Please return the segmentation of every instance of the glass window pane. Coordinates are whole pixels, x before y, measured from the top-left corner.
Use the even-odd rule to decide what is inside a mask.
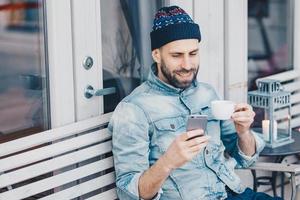
[[[293,69],[293,45],[292,47],[293,39],[293,8],[294,0],[248,0],[248,89],[252,90],[256,89],[255,79],[266,76]]]
[[[110,95],[104,96],[104,111],[105,113],[113,111],[117,104],[136,87],[143,81],[147,79],[148,71],[152,63],[150,40],[150,32],[152,28],[152,23],[153,17],[158,8],[166,4],[163,0],[150,1],[130,0],[124,0],[120,1],[116,0],[101,0],[101,18],[102,40],[103,86],[105,88],[112,87],[116,87],[117,93]]]
[[[48,129],[50,123],[47,82],[47,72],[45,62],[44,28],[43,1],[33,0],[0,0],[0,92],[0,142],[2,142],[16,138],[35,133]]]

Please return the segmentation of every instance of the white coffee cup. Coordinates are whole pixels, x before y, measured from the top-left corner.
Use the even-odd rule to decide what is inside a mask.
[[[227,100],[216,100],[211,102],[211,107],[212,113],[215,118],[219,120],[226,120],[230,119],[234,111],[235,103],[231,101]]]

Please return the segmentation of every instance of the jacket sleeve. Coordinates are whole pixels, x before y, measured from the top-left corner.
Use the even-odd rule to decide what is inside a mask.
[[[125,200],[140,199],[138,188],[139,179],[143,172],[150,167],[148,158],[149,154],[149,144],[150,140],[149,135],[149,121],[143,110],[138,106],[132,103],[125,102],[121,102],[117,107],[114,112],[108,127],[112,135],[112,140],[114,161],[116,176],[117,193],[120,200]],[[160,197],[161,190],[160,190],[154,199],[159,199]]]
[[[225,120],[227,121],[221,121],[221,138],[223,143],[225,147],[225,151],[229,153],[237,162],[238,163],[237,168],[246,168],[253,164],[258,158],[259,154],[263,149],[265,145],[265,143],[263,139],[258,136],[255,132],[251,131],[255,139],[256,151],[256,153],[252,156],[248,156],[243,153],[238,144],[238,138],[234,125],[234,123],[229,120]]]

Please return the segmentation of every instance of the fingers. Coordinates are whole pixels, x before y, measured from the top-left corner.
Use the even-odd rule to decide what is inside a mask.
[[[240,103],[242,104],[237,104],[235,107],[235,111],[232,116],[231,118],[232,118],[234,122],[236,127],[236,130],[239,134],[239,132],[243,132],[247,129],[248,130],[254,120],[255,113],[250,105],[249,105],[245,103]]]
[[[250,119],[253,119],[255,115],[256,114],[252,111],[244,111],[246,112],[241,112],[235,113],[232,115],[232,119],[234,119],[234,121],[239,121],[243,122],[241,121],[246,121]]]
[[[249,104],[245,103],[239,103],[235,105],[235,112],[246,111],[253,110],[251,106]]]
[[[196,129],[198,130],[189,131],[178,136],[175,140],[171,145],[172,148],[174,144],[175,152],[176,152],[184,158],[184,162],[190,161],[194,156],[195,156],[208,144],[210,136],[204,136],[204,131],[201,129]]]
[[[208,141],[205,142],[194,146],[189,149],[191,153],[196,154],[200,152],[198,151],[200,151],[207,146],[208,142]]]
[[[207,143],[209,141],[210,137],[211,136],[199,136],[201,137],[197,137],[193,139],[186,141],[186,143],[187,147],[191,147],[196,146],[203,143]]]
[[[252,118],[248,118],[242,117],[244,118],[238,118],[240,119],[233,121],[236,123],[241,125],[246,124],[253,124],[251,123],[255,120]]]
[[[232,116],[232,117],[234,120],[235,121],[244,121],[248,119],[246,118],[250,119],[253,119],[255,115],[255,113],[250,105],[244,103],[240,103],[235,106],[235,111]]]
[[[182,141],[185,141],[189,139],[194,137],[203,135],[204,133],[205,132],[201,129],[197,129],[195,130],[189,131],[184,133],[180,135],[178,139]]]

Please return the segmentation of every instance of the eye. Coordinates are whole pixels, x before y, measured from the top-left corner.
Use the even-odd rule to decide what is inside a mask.
[[[195,56],[199,53],[197,52],[193,52],[189,54],[192,56]]]
[[[180,57],[180,54],[172,54],[172,57],[176,58]]]

